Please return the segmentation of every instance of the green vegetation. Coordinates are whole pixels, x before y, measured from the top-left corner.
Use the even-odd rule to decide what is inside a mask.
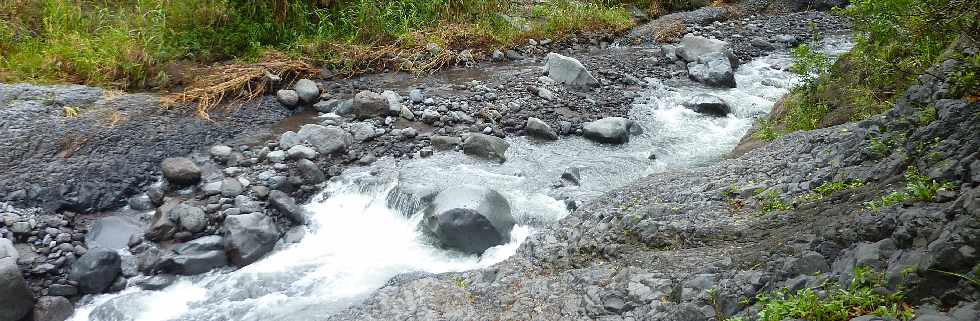
[[[774,211],[781,211],[790,210],[791,206],[781,199],[779,193],[773,191],[769,191],[771,192],[761,193],[756,195],[755,198],[760,202],[760,206],[758,210],[764,213],[768,213]]]
[[[914,317],[912,308],[904,302],[904,296],[902,292],[897,292],[884,294],[874,290],[882,286],[882,279],[881,275],[863,267],[854,269],[855,277],[849,286],[845,288],[835,284],[824,285],[817,288],[806,288],[792,293],[785,289],[769,294],[759,294],[756,299],[761,307],[757,320],[764,321],[777,321],[789,319],[803,319],[813,321],[845,321],[861,315],[873,315],[904,320],[910,320]]]
[[[50,83],[68,82],[128,89],[165,88],[193,81],[182,76],[197,74],[186,69],[216,62],[252,63],[261,61],[298,59],[330,65],[343,73],[395,68],[419,72],[440,67],[449,60],[448,55],[429,55],[425,47],[430,42],[452,50],[475,49],[480,54],[525,43],[528,38],[560,38],[576,33],[617,33],[633,25],[624,3],[634,3],[647,8],[670,8],[676,2],[592,0],[554,0],[528,7],[508,0],[281,0],[265,1],[219,0],[0,0],[0,81]]]
[[[869,137],[870,142],[866,149],[871,156],[878,159],[883,158],[889,155],[897,148],[907,141],[905,133],[886,132],[881,134]]]
[[[905,187],[902,191],[898,191],[887,194],[877,200],[870,201],[865,204],[866,209],[876,212],[885,207],[909,201],[932,201],[939,191],[953,190],[954,186],[948,182],[939,182],[925,175],[920,174],[914,166],[910,166],[906,171],[905,176]]]
[[[980,60],[977,56],[965,57],[947,50],[962,37],[973,37],[980,32],[980,0],[859,0],[851,2],[851,6],[836,11],[852,19],[857,41],[851,52],[843,56],[832,66],[826,65],[826,57],[812,49],[813,44],[804,44],[793,51],[795,63],[791,69],[803,78],[802,84],[791,91],[774,111],[769,121],[761,123],[754,137],[764,140],[770,140],[789,132],[826,127],[850,121],[861,120],[890,109],[897,94],[910,85],[931,66],[948,58],[958,58],[967,62],[953,73],[951,91],[954,95],[977,101],[980,97]],[[930,123],[936,116],[935,110],[927,107],[919,113],[915,123],[922,125]]]
[[[814,201],[822,199],[831,195],[836,192],[854,189],[862,187],[865,183],[859,180],[849,180],[845,181],[829,181],[824,183],[817,187],[810,193],[802,195],[800,199],[804,201]]]

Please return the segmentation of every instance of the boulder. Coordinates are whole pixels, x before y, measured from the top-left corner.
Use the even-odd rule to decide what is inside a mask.
[[[305,184],[309,184],[313,185],[318,184],[326,180],[326,177],[324,173],[316,164],[309,160],[305,159],[302,159],[297,162],[297,169],[301,178],[302,178]]]
[[[294,89],[298,97],[300,102],[304,104],[312,104],[319,99],[320,91],[315,82],[311,80],[307,79],[301,79],[294,84]]]
[[[179,245],[175,249],[176,255],[165,258],[158,264],[158,268],[161,272],[188,275],[194,275],[207,272],[213,269],[225,266],[229,263],[225,254],[224,241],[220,236],[214,235],[202,237]]]
[[[443,190],[436,195],[424,211],[422,225],[422,230],[428,235],[434,238],[441,246],[473,254],[481,254],[488,248],[509,242],[511,230],[515,223],[508,201],[499,193],[488,188],[470,185],[462,185]]]
[[[235,178],[227,177],[221,180],[220,192],[223,197],[227,197],[231,198],[239,195],[244,192],[244,187],[239,179]]]
[[[201,179],[201,169],[188,158],[180,157],[174,158],[166,158],[161,163],[161,167],[164,178],[169,182],[178,186],[186,186],[195,184]]]
[[[171,219],[169,213],[179,202],[176,200],[168,199],[164,204],[157,208],[145,233],[145,237],[150,240],[157,241],[164,241],[172,238],[177,229],[177,225]]]
[[[561,178],[562,180],[566,181],[575,186],[580,186],[581,182],[581,167],[569,167],[562,173]]]
[[[6,238],[0,237],[0,259],[7,258],[12,258],[16,261],[19,257],[19,254],[17,250],[14,246],[12,241]]]
[[[463,153],[474,156],[502,163],[506,160],[505,152],[509,147],[509,143],[502,139],[497,137],[483,134],[473,133],[463,142]]]
[[[597,80],[577,59],[565,56],[555,53],[549,53],[546,57],[545,71],[549,77],[559,83],[578,86],[589,86],[598,84]]]
[[[270,192],[268,197],[271,207],[275,209],[296,224],[305,224],[306,220],[305,211],[301,206],[297,205],[294,199],[282,191],[276,190]]]
[[[102,293],[112,285],[115,280],[121,273],[121,258],[115,251],[101,248],[94,248],[89,250],[77,260],[72,265],[69,277],[70,279],[78,282],[78,286],[82,294],[95,294]]]
[[[129,240],[133,235],[141,232],[142,223],[136,218],[127,216],[118,215],[100,218],[93,222],[88,233],[85,236],[86,245],[90,248],[98,247],[115,250],[128,248],[128,244]]]
[[[360,119],[364,119],[384,116],[389,112],[388,100],[380,94],[370,91],[365,90],[356,94],[353,100],[352,111],[355,117]]]
[[[730,44],[724,41],[715,39],[711,39],[699,36],[695,36],[691,34],[687,34],[682,38],[675,51],[676,55],[687,62],[692,62],[705,55],[713,53],[719,53],[728,58],[731,65],[736,67],[737,61],[732,51]]]
[[[331,100],[322,101],[315,103],[313,106],[314,109],[321,113],[331,113],[339,103],[340,101],[336,99],[329,99]]]
[[[348,115],[352,113],[353,105],[353,99],[346,99],[340,101],[334,109],[332,113],[342,116]]]
[[[618,144],[622,144],[628,142],[631,134],[637,133],[641,131],[639,125],[633,121],[622,117],[609,117],[583,124],[583,136],[588,139],[599,143]]]
[[[409,93],[409,97],[412,102],[416,104],[419,104],[423,102],[425,97],[421,89],[412,89]]]
[[[215,145],[210,148],[209,152],[212,158],[218,161],[223,163],[228,161],[231,157],[233,151],[230,146],[222,145]]]
[[[230,216],[225,219],[223,227],[223,234],[225,242],[225,250],[230,262],[240,267],[253,263],[272,250],[279,236],[279,229],[271,218],[261,213],[245,214]]]
[[[430,138],[430,142],[432,146],[435,150],[451,150],[458,146],[462,144],[462,139],[458,137],[452,136],[445,136],[435,135]]]
[[[558,140],[558,135],[549,125],[537,118],[529,117],[526,123],[526,130],[529,136],[539,139],[544,140]]]
[[[21,272],[16,263],[16,259],[8,257],[9,258],[0,258],[0,303],[0,320],[20,320],[30,312],[33,305],[33,296]]]
[[[207,226],[208,219],[205,211],[200,208],[186,204],[180,204],[172,209],[169,214],[170,219],[179,223],[180,227],[184,230],[193,233],[197,233],[203,231]]]
[[[147,193],[143,193],[132,197],[128,200],[128,204],[131,209],[138,211],[144,211],[154,209],[155,205]]]
[[[394,91],[386,90],[380,94],[386,99],[388,106],[388,110],[387,114],[392,116],[397,115],[401,112],[402,106],[402,97]]]
[[[721,53],[708,53],[700,57],[696,61],[688,63],[687,67],[689,76],[692,80],[703,83],[710,86],[719,87],[735,88],[736,84],[733,67],[729,60]]]
[[[314,149],[322,155],[333,154],[346,152],[347,148],[353,143],[353,138],[351,134],[341,128],[334,126],[324,126],[313,124],[308,124],[302,126],[296,135],[300,141],[310,145]]]
[[[286,153],[288,158],[296,160],[301,159],[312,159],[316,158],[316,151],[312,148],[302,145],[295,145],[287,150]]]
[[[299,97],[296,91],[292,90],[278,90],[276,94],[277,100],[278,102],[286,107],[291,109],[298,105],[299,101]]]
[[[682,104],[686,107],[699,113],[719,117],[724,117],[731,112],[731,109],[727,102],[716,96],[708,94],[698,94]]]
[[[40,297],[34,307],[33,316],[33,321],[63,321],[68,319],[74,312],[74,308],[71,302],[67,298],[59,296],[43,296],[45,297]]]

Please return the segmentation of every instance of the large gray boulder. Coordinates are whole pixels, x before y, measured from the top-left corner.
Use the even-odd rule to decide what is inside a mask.
[[[716,96],[708,94],[698,94],[682,104],[686,107],[699,113],[719,117],[724,117],[731,112],[731,108],[727,102]]]
[[[326,180],[326,176],[322,170],[313,162],[307,159],[302,159],[297,162],[297,169],[301,178],[305,184],[318,184]]]
[[[557,140],[558,136],[556,132],[546,123],[539,119],[534,117],[529,117],[526,123],[526,128],[527,134],[532,137],[543,140]]]
[[[353,100],[352,111],[355,117],[360,119],[364,119],[384,116],[389,112],[388,100],[380,94],[371,91],[365,90],[356,94]]]
[[[114,250],[128,248],[128,244],[130,237],[134,234],[140,233],[142,226],[138,219],[126,216],[108,216],[96,220],[91,226],[90,230],[85,237],[86,243],[89,248],[99,247]]]
[[[719,87],[736,88],[733,66],[728,58],[722,53],[715,52],[701,56],[695,61],[688,63],[688,72],[691,79],[705,84],[710,86]]]
[[[186,186],[196,184],[201,179],[201,169],[188,158],[180,157],[176,157],[174,158],[166,158],[161,163],[161,167],[164,178],[169,182],[178,186]]]
[[[14,246],[12,241],[6,238],[0,237],[0,259],[11,257],[15,260],[19,258],[19,254],[17,250]]]
[[[462,140],[458,137],[453,136],[449,136],[434,135],[430,139],[431,146],[436,150],[451,150],[458,146],[462,144]]]
[[[599,143],[616,144],[622,144],[628,142],[631,134],[636,134],[642,131],[637,123],[631,120],[620,117],[609,117],[583,124],[583,136],[588,139]]]
[[[16,263],[16,259],[8,257],[9,258],[0,258],[0,320],[20,320],[30,312],[34,302],[32,293],[28,287],[24,278]]]
[[[549,53],[546,57],[545,71],[549,77],[559,83],[577,86],[589,86],[598,84],[597,80],[577,59],[565,56],[555,53]]]
[[[278,102],[283,105],[290,109],[294,108],[299,102],[299,96],[295,90],[287,90],[278,90],[276,94]]]
[[[300,101],[305,104],[312,104],[319,100],[320,91],[315,82],[311,80],[307,79],[301,79],[294,84],[294,89]]]
[[[207,226],[208,219],[204,210],[198,207],[187,204],[180,204],[172,209],[168,214],[168,215],[172,221],[177,222],[182,229],[194,233],[202,232]]]
[[[466,154],[502,163],[506,160],[505,154],[507,149],[509,148],[509,143],[502,139],[497,137],[478,133],[472,133],[463,143],[463,152]]]
[[[229,263],[225,254],[224,241],[221,236],[213,235],[203,237],[178,245],[175,249],[176,254],[163,259],[158,265],[159,272],[187,275],[194,275],[207,272],[213,269],[225,266]]]
[[[705,55],[713,53],[720,53],[727,57],[733,66],[737,65],[737,61],[732,51],[730,44],[725,41],[687,34],[682,38],[675,51],[676,55],[687,62],[692,62]]]
[[[271,218],[261,213],[252,213],[230,216],[226,217],[223,227],[223,234],[225,242],[225,250],[231,263],[241,267],[253,263],[272,250],[279,237],[279,232],[278,228]]]
[[[510,233],[515,223],[509,203],[500,193],[484,187],[469,185],[462,185],[445,189],[438,193],[424,210],[424,216],[421,225],[424,232],[435,239],[441,246],[473,254],[481,254],[488,248],[510,242]]]
[[[306,220],[305,210],[300,206],[296,204],[295,200],[284,192],[278,190],[274,190],[269,193],[268,197],[270,205],[295,224],[305,224]]]
[[[94,248],[89,250],[76,261],[72,265],[69,278],[79,283],[78,286],[81,293],[88,294],[94,294],[103,293],[121,273],[121,258],[115,251],[102,248]]]
[[[68,319],[74,311],[74,308],[72,304],[67,298],[59,296],[43,296],[45,297],[40,297],[35,305],[33,313],[33,321],[63,321]]]
[[[346,152],[347,148],[353,143],[353,138],[351,134],[341,128],[334,126],[325,126],[313,124],[308,124],[302,126],[296,136],[296,140],[302,143],[306,143],[321,154],[326,155]]]

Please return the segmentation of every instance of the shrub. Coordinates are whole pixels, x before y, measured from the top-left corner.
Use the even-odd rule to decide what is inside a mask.
[[[854,189],[862,187],[865,183],[859,180],[850,180],[846,181],[828,181],[813,189],[812,193],[805,194],[801,196],[801,199],[805,201],[814,201],[822,199],[831,195],[836,192]]]
[[[919,173],[916,167],[910,165],[905,172],[905,187],[902,191],[898,191],[887,194],[877,200],[870,201],[865,203],[865,208],[872,211],[876,212],[885,207],[909,201],[932,201],[938,192],[952,190],[955,188],[950,182],[941,182]]]

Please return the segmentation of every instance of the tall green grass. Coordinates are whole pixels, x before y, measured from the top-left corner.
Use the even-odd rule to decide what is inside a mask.
[[[529,15],[526,7],[509,0],[289,0],[250,1],[246,0],[0,0],[0,82],[24,81],[41,83],[66,82],[100,85],[128,89],[165,87],[170,77],[167,72],[173,64],[203,64],[227,60],[249,61],[259,58],[271,50],[285,53],[297,58],[342,60],[334,45],[424,47],[426,42],[448,43],[452,37],[477,37],[482,40],[465,43],[504,47],[533,36],[543,37],[589,30],[623,30],[632,24],[622,1],[552,0],[534,7],[535,15]],[[505,20],[502,13],[527,23],[526,29]]]

